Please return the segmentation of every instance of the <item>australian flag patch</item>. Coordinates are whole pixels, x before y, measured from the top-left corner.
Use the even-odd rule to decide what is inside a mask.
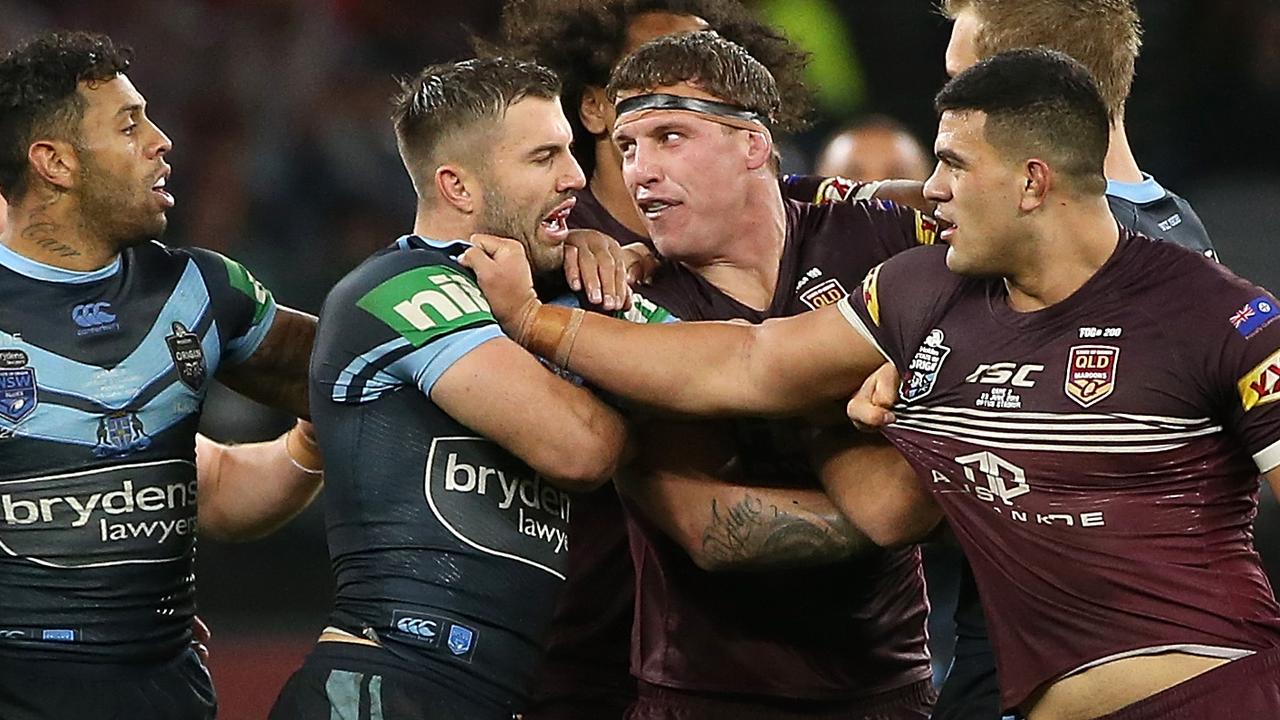
[[[1280,309],[1275,300],[1267,296],[1261,296],[1250,301],[1231,316],[1229,320],[1238,333],[1247,338],[1252,336],[1275,320],[1280,314]]]

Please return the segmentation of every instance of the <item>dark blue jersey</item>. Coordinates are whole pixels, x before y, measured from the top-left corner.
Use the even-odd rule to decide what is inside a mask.
[[[994,657],[978,592],[969,564],[966,560],[962,565],[955,614],[956,643],[953,663],[934,710],[934,720],[997,720],[1000,716],[1000,696]],[[1216,260],[1216,254],[1210,239],[1198,216],[1184,199],[1168,191],[1149,175],[1142,183],[1107,182],[1107,200],[1114,216],[1124,228],[1181,245]]]
[[[431,387],[452,364],[501,332],[471,274],[455,261],[467,245],[407,236],[369,258],[334,287],[322,309],[310,376],[313,419],[326,456],[325,510],[329,545],[337,587],[331,624],[378,641],[409,670],[476,703],[476,717],[519,710],[566,572],[571,499],[494,442],[456,421],[430,400]],[[494,377],[496,393],[504,379]]]
[[[209,381],[220,367],[244,361],[256,350],[275,316],[272,297],[242,266],[213,252],[149,243],[125,250],[110,266],[94,272],[73,272],[36,263],[0,245],[0,551],[0,579],[5,599],[0,605],[0,655],[36,660],[57,659],[124,662],[174,658],[188,645],[194,606],[194,552],[197,500],[194,453],[196,426]]]

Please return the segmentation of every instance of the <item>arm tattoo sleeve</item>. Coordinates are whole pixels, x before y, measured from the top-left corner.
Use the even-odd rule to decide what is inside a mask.
[[[702,537],[702,550],[712,565],[720,569],[760,570],[825,564],[845,559],[874,545],[855,529],[851,523],[838,513],[820,514],[798,507],[783,509],[748,490],[738,502],[727,505],[712,498],[710,506],[710,516]]]

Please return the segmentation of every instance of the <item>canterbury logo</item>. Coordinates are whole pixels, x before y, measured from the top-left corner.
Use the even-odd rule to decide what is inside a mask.
[[[76,325],[82,328],[91,328],[109,324],[116,321],[116,315],[110,312],[110,303],[104,302],[96,302],[77,305],[73,308],[71,316]]]
[[[438,625],[436,621],[418,618],[405,617],[398,620],[395,625],[398,630],[410,634],[426,639],[432,639],[436,637]]]

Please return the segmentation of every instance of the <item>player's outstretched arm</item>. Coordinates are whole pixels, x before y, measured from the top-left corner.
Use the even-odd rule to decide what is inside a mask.
[[[598,315],[540,304],[534,292],[523,247],[516,241],[477,235],[461,262],[474,270],[494,314],[506,333],[531,350],[583,376],[603,390],[651,406],[694,415],[788,415],[849,398],[867,375],[882,364],[883,357],[851,327],[835,306],[784,319],[771,320],[757,326],[729,323],[677,323],[661,325],[639,325]]]
[[[310,418],[307,380],[308,366],[315,335],[317,321],[315,316],[285,307],[279,307],[269,330],[255,353],[242,363],[224,368],[218,372],[218,379],[232,389],[254,400],[304,418]]]
[[[503,336],[482,343],[451,365],[439,378],[429,392],[432,400],[454,419],[505,448],[536,471],[567,490],[590,490],[613,477],[628,442],[627,428],[621,416],[590,392],[550,372],[535,358]]]
[[[819,476],[828,495],[843,515],[859,530],[878,546],[895,547],[924,541],[937,527],[942,518],[942,512],[915,471],[892,445],[878,437],[863,435],[854,437],[851,428],[834,428],[821,431],[815,439],[815,453],[818,457]]]
[[[618,488],[636,508],[686,551],[697,567],[710,571],[765,571],[826,564],[843,560],[875,546],[855,529],[823,492],[817,490],[760,486],[767,478],[745,478],[736,464],[732,445],[723,428],[715,424],[653,421],[637,428],[638,458],[619,473]]]
[[[300,421],[293,428],[273,441],[235,445],[221,444],[199,434],[196,439],[198,502],[198,526],[202,535],[225,541],[248,541],[261,538],[277,530],[308,506],[322,487],[322,460],[309,422]]]

